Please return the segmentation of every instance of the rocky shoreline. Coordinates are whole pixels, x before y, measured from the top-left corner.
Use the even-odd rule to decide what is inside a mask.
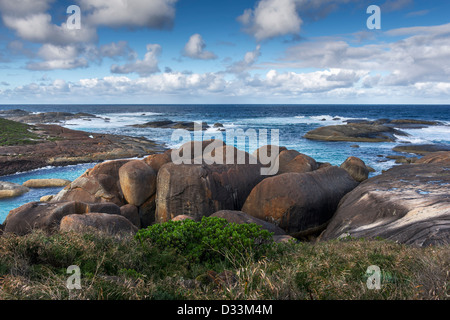
[[[405,163],[369,179],[370,168],[360,158],[350,157],[339,166],[319,162],[300,152],[282,147],[264,146],[250,154],[216,140],[187,143],[176,150],[169,150],[147,139],[83,132],[47,124],[28,125],[34,137],[32,144],[0,146],[0,175],[52,165],[61,165],[109,160],[98,164],[73,181],[30,181],[23,185],[0,184],[0,195],[19,194],[30,188],[51,185],[65,186],[58,194],[22,206],[11,211],[0,228],[3,232],[24,235],[35,229],[41,229],[49,233],[73,231],[79,232],[91,228],[111,233],[134,233],[153,224],[175,220],[192,219],[198,221],[204,217],[219,216],[235,223],[255,223],[273,232],[275,241],[297,240],[318,241],[350,237],[374,239],[378,237],[417,246],[450,244],[450,200],[448,192],[450,183],[450,151],[446,145],[403,145],[395,147],[392,151],[419,155],[412,158],[394,156]],[[395,141],[395,136],[403,134],[397,127],[426,126],[439,124],[415,120],[390,120],[382,119],[374,122],[358,121],[339,126],[321,127],[310,132],[304,137],[318,136],[327,141],[382,141]],[[172,153],[194,155],[194,149],[202,149],[203,158],[193,164],[177,164],[172,162]],[[220,164],[209,161],[229,150],[245,159],[245,164]],[[261,168],[265,167],[259,159],[264,154],[280,169],[273,175],[261,176]],[[161,122],[144,124],[148,126],[192,127],[192,123]],[[51,114],[50,119],[71,117],[66,114]],[[122,160],[128,158],[145,156],[143,160]],[[42,114],[41,119],[50,117]]]
[[[450,240],[450,199],[447,192],[450,181],[450,152],[433,152],[411,164],[398,166],[372,178],[368,178],[369,169],[361,159],[350,157],[339,167],[317,162],[304,154],[281,147],[279,153],[269,155],[284,169],[274,176],[260,176],[261,164],[258,159],[261,148],[252,154],[246,154],[246,159],[256,158],[256,164],[174,164],[171,160],[171,152],[181,150],[169,150],[151,155],[142,160],[120,160],[108,161],[97,165],[72,182],[47,202],[31,202],[11,211],[2,226],[3,232],[24,235],[35,229],[42,229],[49,233],[72,231],[80,232],[89,228],[115,233],[134,233],[141,228],[173,220],[193,219],[199,221],[202,217],[219,216],[232,222],[245,223],[256,223],[267,229],[276,231],[274,238],[278,241],[293,239],[312,241],[335,239],[345,237],[381,238],[417,246],[448,244]],[[211,156],[220,149],[232,147],[211,140],[201,142],[203,152],[213,143],[216,148],[210,148]],[[194,144],[188,143],[180,149],[193,148]]]
[[[141,157],[166,150],[164,146],[145,138],[106,134],[91,133],[82,131],[73,130],[56,125],[42,124],[29,125],[29,129],[36,138],[28,143],[20,145],[12,145],[0,146],[0,175],[6,175],[40,168],[48,166],[63,166],[73,164],[96,162],[108,160],[137,157]]]

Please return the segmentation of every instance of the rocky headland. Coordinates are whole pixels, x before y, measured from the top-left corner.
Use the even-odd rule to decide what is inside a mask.
[[[42,124],[27,124],[0,118],[0,175],[6,175],[40,168],[51,165],[58,166],[134,157],[141,157],[166,150],[164,146],[142,137],[133,137],[120,135],[102,134],[73,130],[58,125]]]

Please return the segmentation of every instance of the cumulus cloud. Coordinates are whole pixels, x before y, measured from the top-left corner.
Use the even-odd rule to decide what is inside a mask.
[[[124,57],[128,59],[136,59],[136,53],[123,41],[99,46],[95,44],[98,39],[97,30],[98,26],[167,29],[172,27],[175,14],[174,6],[177,0],[135,0],[131,1],[121,0],[75,0],[76,4],[83,8],[82,29],[68,29],[65,22],[58,25],[53,22],[49,9],[56,0],[0,0],[0,14],[4,25],[15,33],[19,40],[43,45],[36,56],[42,61],[31,61],[25,66],[31,70],[73,69],[88,66],[90,61],[101,62],[102,58],[107,57],[111,58]],[[114,66],[114,72],[126,73],[134,68],[142,67],[140,74],[148,74],[157,70],[155,59],[150,53],[144,60],[122,66]],[[60,52],[60,57],[50,54],[49,51]],[[14,50],[35,59],[24,51]],[[73,52],[79,55],[73,57]]]
[[[86,16],[86,20],[89,24],[97,26],[122,27],[141,27],[161,29],[168,29],[172,28],[175,15],[175,10],[174,6],[178,0],[134,0],[130,1],[122,0],[78,0],[77,3],[87,11]]]
[[[26,67],[30,70],[43,70],[66,69],[73,69],[83,67],[87,67],[88,63],[87,59],[79,56],[79,50],[76,46],[72,45],[64,46],[58,46],[51,44],[44,44],[39,50],[37,54],[43,61],[39,62],[29,62]]]
[[[255,37],[255,39],[259,41],[288,34],[295,34],[300,32],[302,21],[296,10],[296,0],[261,0],[254,9],[246,9],[242,15],[238,17],[238,21],[243,25],[244,31]]]
[[[201,35],[199,34],[193,34],[189,39],[184,48],[183,55],[194,59],[208,60],[212,59],[216,59],[217,57],[213,52],[205,50],[206,45]]]
[[[258,58],[261,54],[261,46],[257,44],[257,47],[252,51],[247,52],[244,56],[244,59],[234,63],[227,67],[227,72],[237,74],[241,74],[245,72],[256,62]]]
[[[445,25],[426,27],[416,27],[396,29],[384,32],[388,36],[410,35],[409,37],[389,43],[389,42],[352,47],[347,41],[328,39],[301,43],[288,49],[282,62],[271,66],[303,68],[309,67],[316,68],[343,68],[357,70],[368,70],[385,73],[379,83],[388,86],[403,86],[412,84],[422,81],[447,81],[450,76],[450,70],[448,63],[450,56],[450,23]]]
[[[37,43],[47,43],[64,45],[94,41],[97,39],[96,30],[87,25],[80,29],[69,30],[66,26],[66,22],[59,25],[53,24],[51,15],[45,11],[53,1],[40,0],[35,2],[30,0],[22,0],[15,2],[4,0],[0,0],[0,6],[2,19],[5,26],[15,32],[17,36],[24,40]]]
[[[122,65],[117,65],[115,64],[111,66],[111,72],[120,74],[137,73],[141,76],[147,76],[153,73],[159,72],[160,70],[158,66],[158,57],[161,53],[162,49],[159,44],[148,44],[146,48],[147,50],[143,60],[138,59],[132,62]]]

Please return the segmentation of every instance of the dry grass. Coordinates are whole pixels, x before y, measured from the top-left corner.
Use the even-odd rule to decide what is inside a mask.
[[[227,261],[216,264],[213,268],[197,263],[189,263],[185,258],[174,253],[159,251],[149,243],[141,244],[132,237],[119,238],[101,234],[81,234],[68,233],[49,236],[38,231],[23,237],[8,235],[0,237],[0,299],[49,299],[53,300],[84,299],[99,300],[140,299],[240,299],[249,300],[270,299],[281,300],[304,299],[428,299],[448,299],[449,288],[450,246],[415,248],[390,242],[355,240],[274,245],[262,260],[255,261],[249,256],[245,259],[233,257],[228,251],[223,251]],[[380,290],[369,290],[366,285],[366,270],[369,265],[376,265],[380,267],[382,275]],[[71,265],[78,265],[81,269],[81,290],[67,290],[66,283],[69,276],[65,270]]]

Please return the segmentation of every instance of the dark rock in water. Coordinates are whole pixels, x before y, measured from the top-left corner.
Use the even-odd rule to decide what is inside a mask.
[[[303,137],[314,140],[333,141],[371,142],[391,142],[396,141],[395,135],[403,136],[407,136],[407,133],[401,131],[393,128],[381,125],[375,124],[351,123],[344,125],[337,125],[321,127],[310,131]]]
[[[410,144],[406,145],[400,145],[393,148],[393,151],[407,153],[411,153],[420,155],[424,155],[432,152],[443,151],[450,151],[450,146],[448,145],[434,144]]]
[[[367,179],[368,179],[369,174],[369,170],[365,164],[361,159],[352,156],[348,158],[342,163],[340,167],[346,170],[357,182],[361,182]]]
[[[167,163],[159,169],[157,180],[156,209],[156,222],[166,222],[178,215],[183,214],[191,216],[198,221],[204,216],[209,216],[215,212],[222,210],[240,210],[252,188],[265,177],[260,175],[261,165],[241,164],[229,164],[196,165]]]
[[[450,152],[448,152],[445,159],[443,154],[439,162],[428,164],[418,164],[397,166],[362,183],[342,199],[337,210],[323,235],[322,240],[336,239],[344,235],[360,238],[374,238],[378,237],[411,245],[424,246],[450,243],[450,200],[449,196],[450,174],[449,162],[450,158]]]
[[[75,114],[67,112],[52,112],[32,113],[18,109],[19,110],[12,110],[0,111],[0,116],[11,120],[23,123],[36,124],[41,124],[58,123],[70,120],[77,119],[83,119],[90,120],[94,118],[100,118],[97,116],[92,114],[86,113],[77,113]]]
[[[211,217],[217,217],[226,219],[230,223],[242,224],[251,223],[259,225],[264,229],[267,230],[275,235],[285,235],[286,233],[280,228],[274,224],[268,222],[251,216],[246,213],[241,211],[225,210],[221,210],[211,215]]]
[[[223,128],[224,127],[222,123],[217,123],[219,122],[215,123],[214,123],[213,127],[216,128]]]
[[[13,117],[25,116],[29,114],[29,113],[30,112],[19,109],[15,109],[11,110],[0,110],[0,117],[8,118]]]
[[[395,120],[387,119],[379,119],[374,121],[362,119],[352,119],[345,121],[347,124],[354,123],[373,125],[383,125],[391,127],[407,129],[424,128],[430,126],[441,125],[445,125],[438,121],[432,121],[413,119],[393,119]]]
[[[358,183],[343,169],[334,166],[330,166],[312,172],[302,173],[286,173],[265,179],[252,189],[244,204],[242,211],[259,219],[275,224],[294,237],[299,233],[319,227],[327,223],[334,213],[341,198],[347,193],[356,187]]]
[[[201,130],[205,130],[209,127],[207,123],[203,122],[202,123],[198,123],[191,121],[179,121],[165,120],[162,120],[158,121],[153,121],[142,124],[131,125],[133,126],[131,127],[142,128],[159,128],[180,129],[184,129],[190,131],[194,131],[197,127],[198,126]]]
[[[408,134],[402,131],[398,130],[398,128],[403,128],[407,129],[414,128],[422,128],[434,125],[444,125],[437,121],[432,121],[408,119],[399,119],[395,120],[385,119],[379,119],[374,121],[361,119],[346,120],[346,125],[337,125],[321,127],[310,131],[303,137],[314,140],[333,141],[373,142],[393,142],[397,140],[396,136],[408,136]]]

